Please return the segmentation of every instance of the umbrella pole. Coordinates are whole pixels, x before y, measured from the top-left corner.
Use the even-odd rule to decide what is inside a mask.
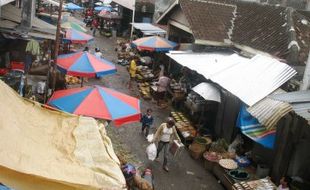
[[[81,87],[83,87],[84,77],[82,77],[81,82]]]

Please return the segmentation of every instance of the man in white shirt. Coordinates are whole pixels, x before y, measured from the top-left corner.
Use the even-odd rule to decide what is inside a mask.
[[[102,57],[102,53],[101,53],[99,48],[95,48],[95,53],[94,54],[96,57],[101,59]]]

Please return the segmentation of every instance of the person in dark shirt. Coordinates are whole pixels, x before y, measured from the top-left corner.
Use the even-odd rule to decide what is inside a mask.
[[[149,130],[151,126],[152,125],[154,120],[152,115],[152,111],[151,109],[147,109],[147,110],[146,114],[143,115],[141,119],[142,127],[142,132],[143,134],[145,129],[146,130],[145,137],[147,137],[149,133]]]

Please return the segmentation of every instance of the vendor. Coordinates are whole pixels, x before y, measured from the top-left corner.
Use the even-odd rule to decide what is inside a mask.
[[[278,186],[277,190],[289,190],[290,188],[289,189],[290,185],[291,181],[292,181],[290,177],[289,176],[286,176],[282,177],[280,181],[280,185]]]
[[[128,88],[131,89],[132,85],[132,81],[134,80],[136,76],[137,64],[138,58],[137,56],[133,56],[129,66],[129,70],[130,78],[128,84]]]
[[[178,83],[179,81],[179,83],[185,91],[186,94],[188,90],[192,88],[191,84],[190,83],[189,70],[184,67],[183,69],[182,67],[182,76],[179,80]]]
[[[158,95],[158,100],[157,104],[160,106],[163,101],[164,101],[167,90],[170,83],[170,78],[164,75],[160,77],[159,78],[159,79],[157,83],[156,84],[158,87],[157,91]]]

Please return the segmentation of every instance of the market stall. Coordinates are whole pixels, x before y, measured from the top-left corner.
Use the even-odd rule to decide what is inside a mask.
[[[98,15],[100,26],[100,34],[106,36],[106,37],[110,37],[112,36],[112,34],[115,38],[117,34],[115,34],[119,31],[120,25],[120,21],[122,18],[122,17],[118,12],[114,12],[110,10],[102,9]],[[113,34],[113,30],[116,33],[114,34]]]

